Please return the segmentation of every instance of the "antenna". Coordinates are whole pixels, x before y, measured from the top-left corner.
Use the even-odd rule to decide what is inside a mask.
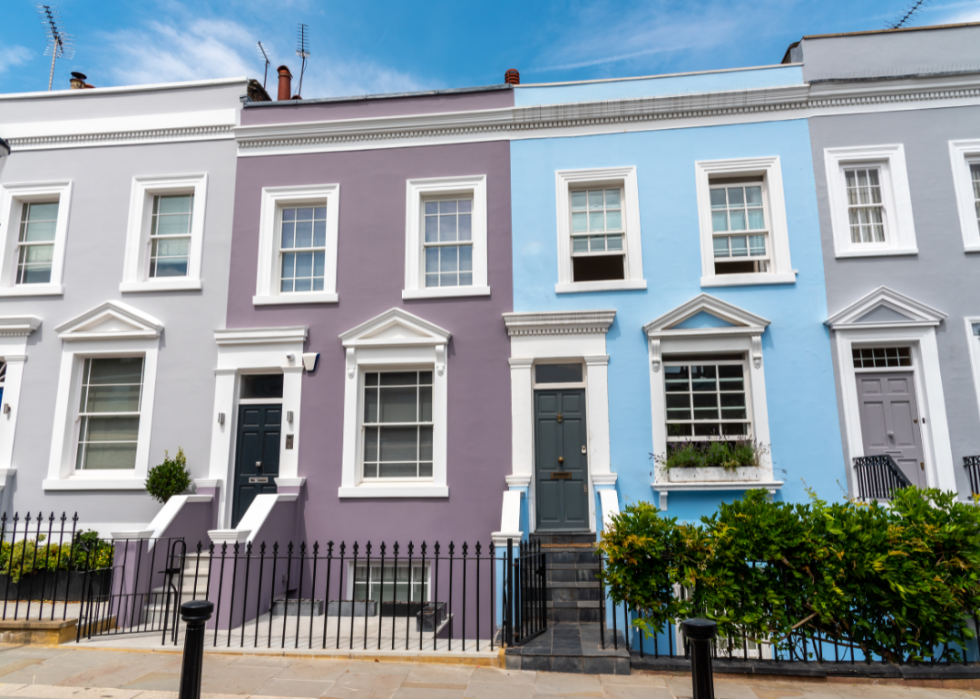
[[[301,65],[299,87],[297,94],[301,96],[303,75],[305,72],[307,61],[309,54],[309,33],[308,24],[300,23],[297,30],[297,44],[296,55],[302,59]]]
[[[73,58],[75,50],[73,44],[73,37],[66,33],[57,6],[38,4],[36,8],[47,36],[48,42],[44,55],[51,55],[52,59],[49,79],[48,92],[52,89],[56,58],[61,57],[68,59]]]
[[[267,54],[266,50],[261,41],[258,41],[258,48],[260,55],[264,58],[265,66],[265,75],[263,83],[263,89],[265,89],[267,80],[268,68],[270,64],[270,60]]]
[[[921,9],[923,5],[927,4],[929,0],[917,0],[911,4],[904,15],[898,20],[889,24],[888,28],[893,29],[897,29],[901,28]]]

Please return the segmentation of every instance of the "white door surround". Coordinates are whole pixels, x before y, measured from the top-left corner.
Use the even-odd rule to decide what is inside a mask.
[[[864,454],[856,374],[867,369],[854,369],[853,350],[862,348],[899,345],[909,347],[918,409],[922,421],[921,432],[927,482],[929,486],[953,491],[957,490],[947,419],[935,328],[946,318],[946,314],[886,287],[882,286],[829,317],[825,323],[831,330],[838,366],[845,432],[844,441],[849,491],[856,495],[857,485],[853,467],[853,458]]]
[[[589,500],[590,531],[595,531],[595,488],[614,488],[617,476],[611,469],[610,453],[608,393],[608,361],[605,338],[616,314],[614,310],[586,311],[508,313],[502,314],[511,342],[512,436],[512,472],[507,481],[510,490],[520,490],[526,495],[528,503],[528,528],[533,531],[535,526],[533,474],[534,458],[534,388],[533,371],[535,363],[551,363],[556,360],[576,360],[584,363],[588,438]],[[519,527],[505,527],[509,532]]]
[[[0,407],[0,491],[5,486],[8,478],[16,474],[16,467],[13,461],[13,453],[17,421],[20,407],[19,400],[25,363],[27,359],[26,346],[28,336],[41,325],[41,319],[35,316],[0,316],[0,358],[6,365],[2,403]]]
[[[282,404],[284,417],[288,412],[293,412],[293,420],[284,422],[281,434],[279,477],[275,480],[280,488],[299,489],[305,480],[298,476],[299,433],[303,363],[302,355],[308,332],[307,326],[215,331],[215,341],[218,347],[218,359],[215,371],[215,389],[209,474],[206,481],[221,490],[218,500],[217,530],[230,527],[233,491],[230,486],[234,467],[238,399],[242,374],[267,373],[280,373],[284,375]],[[287,437],[291,439],[290,449],[286,449]]]

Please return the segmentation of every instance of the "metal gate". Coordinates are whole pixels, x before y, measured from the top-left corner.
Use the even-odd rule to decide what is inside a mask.
[[[503,602],[505,643],[509,646],[514,645],[521,645],[543,633],[547,627],[545,556],[542,552],[540,542],[534,541],[518,542],[516,550],[512,539],[508,539],[506,552],[504,598]]]

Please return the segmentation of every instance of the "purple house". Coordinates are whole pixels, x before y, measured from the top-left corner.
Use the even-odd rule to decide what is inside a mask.
[[[236,136],[239,144],[227,327],[214,333],[219,352],[209,481],[217,500],[215,541],[395,541],[487,542],[500,523],[500,504],[511,453],[509,339],[500,315],[512,309],[509,141],[404,143],[416,115],[484,110],[513,106],[510,85],[409,95],[338,99],[290,100],[289,70],[280,68],[280,101],[246,103]]]

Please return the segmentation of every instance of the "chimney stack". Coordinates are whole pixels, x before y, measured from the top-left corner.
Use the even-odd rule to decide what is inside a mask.
[[[505,83],[512,85],[520,85],[520,77],[518,69],[508,69],[505,74]]]
[[[277,68],[279,77],[278,94],[277,98],[279,101],[290,100],[291,98],[291,80],[292,76],[287,66],[283,65]]]
[[[71,72],[72,77],[70,80],[71,89],[90,89],[95,86],[86,83],[87,76],[85,74],[78,72]]]

